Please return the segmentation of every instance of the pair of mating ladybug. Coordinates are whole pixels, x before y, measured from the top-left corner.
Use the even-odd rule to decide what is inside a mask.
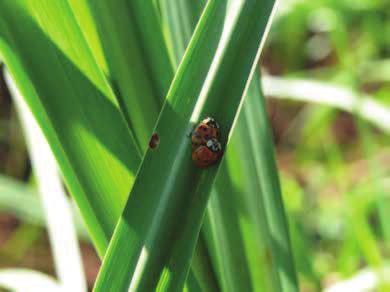
[[[222,155],[222,148],[220,143],[218,140],[220,135],[220,131],[218,123],[212,117],[207,117],[199,123],[193,132],[191,137],[192,147],[192,159],[195,165],[201,168],[205,168],[215,163],[219,160]]]

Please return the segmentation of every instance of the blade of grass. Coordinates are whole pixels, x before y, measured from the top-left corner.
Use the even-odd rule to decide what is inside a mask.
[[[165,45],[157,13],[152,1],[136,0],[131,1],[121,0],[102,1],[88,0],[89,5],[93,13],[110,71],[110,80],[114,88],[128,123],[134,134],[143,153],[147,146],[170,83],[173,76],[172,68]]]
[[[96,23],[93,18],[91,11],[88,5],[88,0],[68,0],[69,4],[71,7],[74,15],[77,20],[85,38],[88,43],[100,68],[108,77],[109,75],[108,65],[103,51],[102,44],[97,31]]]
[[[119,110],[114,96],[85,41],[67,2],[46,0],[37,2],[18,0],[16,1],[0,1],[0,51],[6,64],[50,144],[61,170],[66,183],[79,208],[99,254],[103,254],[107,246],[117,219],[120,215],[132,183],[134,175],[140,160],[133,138]]]
[[[286,217],[282,199],[279,179],[274,155],[273,142],[266,110],[265,102],[264,98],[257,98],[249,99],[248,97],[245,109],[252,148],[257,145],[256,150],[252,149],[261,187],[263,204],[271,235],[272,257],[278,276],[283,291],[298,291],[298,283],[296,277]],[[254,92],[261,92],[259,78],[255,78],[252,82]]]
[[[281,291],[272,260],[271,248],[268,228],[263,205],[261,201],[261,192],[259,182],[251,153],[247,152],[249,139],[243,113],[242,111],[233,132],[232,141],[227,151],[225,159],[222,163],[221,168],[215,183],[215,187],[208,204],[207,213],[202,231],[207,240],[223,291]]]
[[[191,269],[187,277],[186,281],[187,291],[208,291],[212,292],[220,291],[220,288],[211,264],[209,255],[209,251],[207,250],[207,246],[202,237],[199,237],[191,264]],[[189,286],[195,284],[198,286]]]
[[[188,0],[179,0],[175,1],[167,0],[159,0],[162,17],[162,23],[164,34],[174,67],[177,68],[184,54],[186,48],[199,18],[200,14],[204,7],[206,2],[205,0],[196,1]]]
[[[176,291],[182,289],[200,228],[210,189],[218,168],[214,167],[205,170],[195,169],[190,158],[191,148],[188,135],[195,123],[207,113],[213,115],[221,124],[223,145],[227,142],[228,135],[254,63],[257,61],[259,48],[274,1],[209,1],[170,89],[167,99],[159,118],[155,131],[160,137],[160,146],[155,150],[148,150],[142,164],[124,212],[118,224],[95,286],[95,291],[106,291],[110,289],[118,291],[132,290],[152,290],[156,287],[160,290]],[[112,268],[120,266],[120,271]]]
[[[87,290],[83,267],[80,254],[76,232],[74,226],[70,207],[57,167],[54,157],[42,133],[27,106],[23,98],[17,89],[9,74],[5,74],[5,79],[10,90],[20,118],[31,159],[41,196],[41,200],[44,206],[47,220],[47,228],[54,257],[54,261],[59,280],[62,286],[66,290],[78,292]]]

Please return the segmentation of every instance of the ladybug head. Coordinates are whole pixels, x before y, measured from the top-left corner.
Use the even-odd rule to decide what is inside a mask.
[[[219,126],[215,119],[211,117],[207,117],[201,122],[213,128],[219,129]]]
[[[209,140],[208,140],[206,144],[207,148],[213,152],[220,152],[222,149],[221,145],[218,141],[218,140],[213,138]]]

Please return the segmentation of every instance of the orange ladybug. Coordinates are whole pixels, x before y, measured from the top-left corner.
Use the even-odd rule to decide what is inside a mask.
[[[202,145],[195,149],[192,153],[192,159],[195,165],[201,168],[205,168],[217,162],[220,158],[222,154],[222,149],[221,145],[216,138],[212,138],[208,140],[207,140],[205,145]]]
[[[213,118],[209,117],[207,117],[198,124],[200,125],[197,126],[192,134],[191,140],[193,149],[195,149],[200,146],[202,145],[206,145],[206,142],[210,139],[218,139],[220,135],[220,131],[218,123]]]
[[[152,150],[153,149],[157,148],[160,142],[160,140],[157,133],[154,133],[151,137],[150,141],[149,142],[149,146]]]

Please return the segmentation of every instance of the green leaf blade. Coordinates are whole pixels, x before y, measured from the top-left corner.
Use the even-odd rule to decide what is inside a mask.
[[[133,138],[121,113],[111,89],[97,65],[66,1],[17,1],[1,1],[2,24],[9,33],[6,34],[2,53],[12,76],[16,81],[47,138],[56,157],[68,187],[79,207],[98,252],[103,255],[117,220],[121,213],[141,158]]]
[[[102,1],[88,0],[95,19],[110,73],[109,78],[118,98],[121,108],[142,152],[146,150],[153,129],[173,75],[172,68],[166,49],[162,33],[155,8],[151,1],[128,1],[124,0]],[[143,25],[143,18],[148,18],[148,25]]]
[[[245,109],[246,113],[246,118],[252,146],[258,145],[257,149],[252,149],[257,170],[261,184],[262,196],[265,213],[269,227],[271,238],[271,247],[272,259],[283,291],[297,291],[298,287],[292,253],[286,214],[284,207],[274,153],[274,149],[273,142],[266,110],[265,102],[264,98],[248,98]],[[252,94],[257,94],[261,92],[259,78],[254,78],[251,88]]]

